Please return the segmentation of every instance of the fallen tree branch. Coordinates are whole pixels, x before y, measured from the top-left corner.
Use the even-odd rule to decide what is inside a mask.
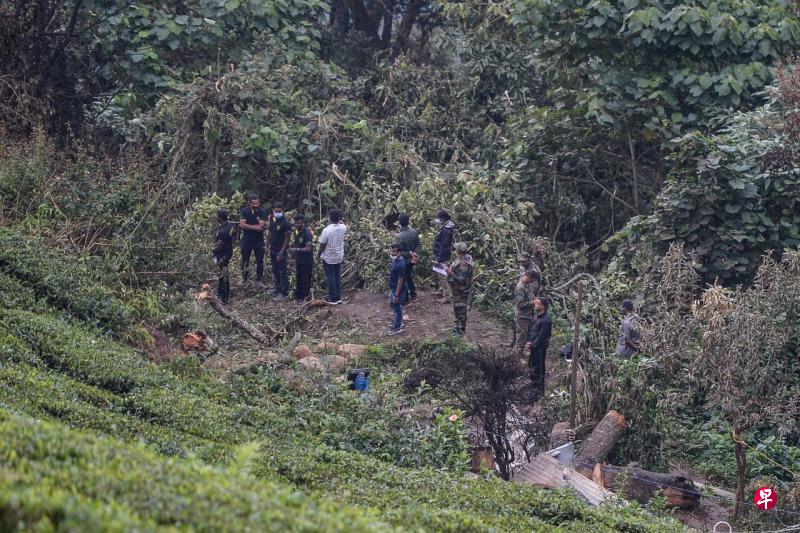
[[[263,344],[267,345],[271,344],[272,339],[248,322],[238,316],[227,308],[217,299],[215,295],[208,290],[205,285],[202,291],[195,296],[198,301],[204,301],[208,302],[209,306],[221,316],[231,322],[238,328],[257,341]],[[279,336],[283,334],[275,331],[267,324],[273,336]]]

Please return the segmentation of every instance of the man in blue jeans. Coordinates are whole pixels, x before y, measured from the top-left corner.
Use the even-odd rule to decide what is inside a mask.
[[[335,305],[341,303],[341,266],[344,255],[344,244],[347,228],[341,221],[342,213],[337,209],[332,209],[329,213],[330,224],[325,227],[321,233],[319,239],[320,247],[317,257],[322,263],[325,273],[329,294],[325,301],[328,305]]]
[[[398,243],[391,244],[391,265],[389,283],[389,304],[392,308],[394,312],[394,318],[392,326],[387,335],[392,336],[400,333],[404,330],[403,317],[403,304],[405,303],[408,292],[406,281],[406,267],[405,260],[401,255],[401,251],[402,245]]]

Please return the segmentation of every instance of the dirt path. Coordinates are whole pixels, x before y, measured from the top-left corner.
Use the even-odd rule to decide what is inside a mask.
[[[392,311],[388,303],[388,296],[370,291],[356,291],[346,298],[345,303],[330,308],[333,314],[345,318],[375,343],[399,342],[405,339],[417,340],[424,338],[439,340],[447,338],[451,333],[454,323],[453,304],[440,304],[432,294],[426,291],[420,291],[414,304],[404,307],[404,316],[407,317],[405,332],[392,337],[386,336],[392,317]],[[511,333],[503,330],[497,322],[478,309],[474,307],[469,311],[466,336],[471,342],[482,342],[505,343],[509,342]]]

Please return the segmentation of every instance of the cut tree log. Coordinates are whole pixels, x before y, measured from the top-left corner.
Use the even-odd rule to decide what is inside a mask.
[[[590,476],[595,464],[604,462],[606,458],[624,432],[625,426],[625,418],[615,410],[610,410],[584,442],[576,454],[573,463],[574,468],[585,475]]]
[[[631,499],[646,503],[656,496],[661,494],[665,497],[667,507],[686,509],[694,509],[699,505],[701,493],[698,488],[691,480],[679,475],[667,474],[649,471],[634,467],[623,467],[598,464],[592,470],[592,480],[599,485]]]
[[[197,301],[207,301],[211,308],[224,318],[232,322],[235,326],[260,343],[269,345],[271,342],[271,338],[224,306],[208,288],[204,284],[203,291],[196,295]],[[279,332],[272,331],[270,327],[272,335],[280,335]]]

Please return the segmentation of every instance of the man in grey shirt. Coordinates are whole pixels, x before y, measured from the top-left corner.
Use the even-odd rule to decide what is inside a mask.
[[[639,327],[639,317],[634,312],[634,306],[632,300],[624,300],[621,309],[623,320],[620,326],[616,349],[617,355],[623,358],[629,358],[640,350],[641,344],[641,333]]]

